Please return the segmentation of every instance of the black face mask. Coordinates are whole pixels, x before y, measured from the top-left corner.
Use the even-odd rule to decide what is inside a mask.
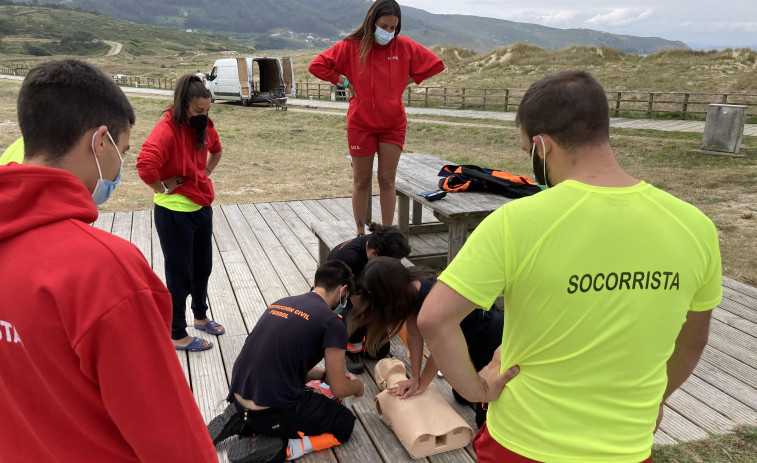
[[[204,131],[208,124],[208,115],[196,115],[190,117],[189,122],[189,126],[194,128],[198,131]]]

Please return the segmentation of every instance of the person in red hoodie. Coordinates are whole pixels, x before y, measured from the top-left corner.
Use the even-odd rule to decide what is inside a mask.
[[[74,60],[44,62],[28,72],[18,95],[18,120],[25,143],[24,163],[0,166],[0,348],[0,406],[3,422],[0,440],[3,461],[46,462],[98,462],[121,463],[182,461],[205,462],[219,461],[168,336],[170,320],[170,294],[135,245],[91,225],[98,216],[96,205],[106,201],[118,182],[136,115],[124,94],[112,80],[90,64]]]
[[[396,202],[395,180],[397,167],[404,144],[407,122],[403,104],[403,93],[408,84],[418,84],[444,70],[444,63],[432,52],[410,39],[399,35],[401,28],[401,9],[395,0],[378,0],[371,5],[362,24],[346,38],[317,56],[309,65],[309,72],[319,79],[328,81],[340,88],[349,88],[351,96],[347,116],[348,145],[353,167],[353,183],[352,206],[358,235],[364,235],[367,208],[372,180],[374,154],[378,153],[378,179],[380,194],[381,218],[383,225],[392,225]]]
[[[191,294],[195,328],[217,336],[225,332],[224,327],[207,317],[207,287],[212,268],[212,226],[214,190],[209,176],[219,163],[221,156],[221,146],[217,132],[208,116],[212,97],[197,75],[186,75],[177,80],[173,104],[165,111],[165,115],[153,129],[144,143],[137,159],[137,167],[140,178],[154,191],[154,220],[164,257],[166,283],[172,297],[173,317],[171,336],[176,350],[199,351],[212,348],[212,342],[188,334],[185,314],[187,296]]]

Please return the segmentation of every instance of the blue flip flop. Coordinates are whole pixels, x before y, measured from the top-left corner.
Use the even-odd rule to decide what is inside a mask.
[[[215,331],[214,328],[221,325],[213,320],[209,320],[206,324],[202,325],[194,324],[194,328],[217,336],[221,335],[225,333],[225,328],[219,331]]]
[[[179,346],[175,346],[175,350],[179,351],[183,351],[196,352],[207,350],[213,347],[213,342],[209,341],[207,346],[202,346],[204,339],[198,337],[194,337],[192,341],[188,345],[181,347]]]

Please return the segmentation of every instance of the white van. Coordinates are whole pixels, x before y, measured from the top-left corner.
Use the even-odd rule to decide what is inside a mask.
[[[250,57],[246,58],[229,58],[217,60],[207,78],[205,85],[210,92],[212,100],[224,100],[239,101],[248,106],[254,103],[263,103],[272,104],[273,100],[278,100],[288,97],[294,97],[296,92],[292,62],[291,57]]]

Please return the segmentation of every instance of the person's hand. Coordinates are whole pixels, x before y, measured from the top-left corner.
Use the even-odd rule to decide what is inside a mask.
[[[401,399],[405,399],[415,395],[418,395],[423,393],[425,389],[421,387],[418,379],[414,378],[409,378],[409,379],[401,381],[395,385],[388,388],[387,389],[388,394],[395,396],[399,396]]]
[[[498,347],[495,351],[492,360],[479,372],[479,376],[483,379],[487,386],[485,398],[482,402],[491,402],[500,396],[507,383],[519,373],[519,366],[514,366],[505,371],[504,373],[500,374],[501,362],[500,351],[502,347]]]
[[[362,397],[364,393],[365,386],[361,379],[357,378],[352,379],[352,381],[357,382],[357,383],[359,387],[358,390],[352,395],[355,397]]]
[[[173,191],[184,183],[186,177],[178,175],[180,176],[175,176],[165,179],[161,180],[161,183],[165,185],[168,189],[167,194]]]
[[[659,409],[658,415],[653,433],[653,434],[656,433],[663,419],[664,411],[664,402],[660,404]]]

